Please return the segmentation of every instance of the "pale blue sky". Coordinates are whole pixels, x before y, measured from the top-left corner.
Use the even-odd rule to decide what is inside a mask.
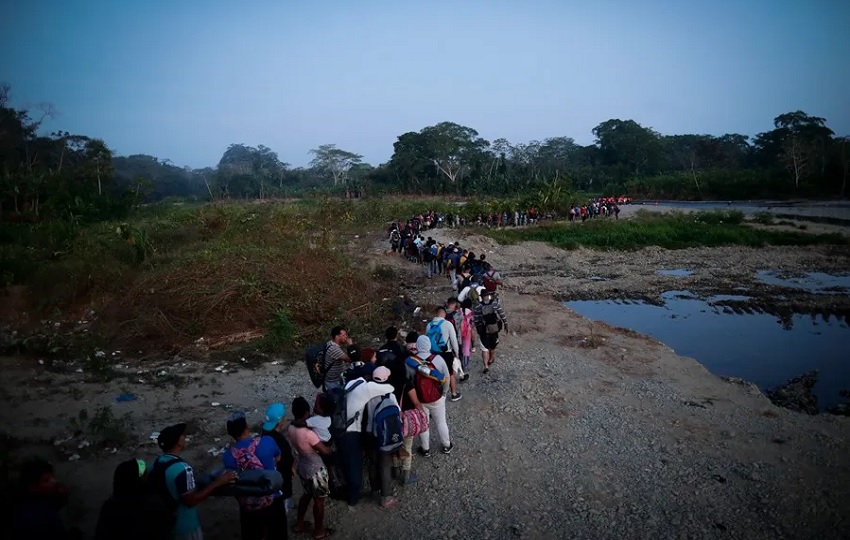
[[[664,133],[753,134],[770,129],[775,115],[798,109],[826,118],[837,134],[850,134],[850,0],[581,0],[428,0],[256,0],[247,2],[207,0],[3,0],[0,4],[0,80],[11,83],[16,106],[48,101],[61,113],[48,127],[102,138],[119,154],[146,153],[196,167],[216,164],[229,143],[266,144],[295,166],[309,162],[308,150],[326,142],[361,154],[373,165],[388,160],[398,134],[448,120],[473,127],[489,141],[502,136],[514,142],[570,135],[583,145],[592,142],[591,128],[610,118],[633,119]]]

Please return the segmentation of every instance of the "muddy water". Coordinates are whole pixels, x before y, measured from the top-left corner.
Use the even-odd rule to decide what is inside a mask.
[[[647,334],[665,343],[679,354],[695,358],[717,375],[740,377],[753,382],[763,389],[781,384],[790,378],[812,369],[820,369],[819,380],[814,390],[822,408],[841,401],[840,391],[850,389],[850,326],[846,319],[816,315],[794,315],[789,319],[780,320],[767,313],[738,313],[720,304],[725,301],[746,299],[727,297],[697,298],[687,291],[670,291],[662,294],[663,305],[653,305],[638,301],[572,301],[564,303],[583,316]]]

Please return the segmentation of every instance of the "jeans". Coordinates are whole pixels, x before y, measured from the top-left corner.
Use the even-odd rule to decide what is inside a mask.
[[[430,450],[430,429],[436,427],[437,433],[443,446],[447,447],[451,446],[450,437],[446,414],[446,400],[445,396],[435,402],[424,405],[426,415],[429,419],[429,430],[420,435],[421,445],[424,450]]]
[[[342,439],[342,443],[341,464],[348,491],[348,504],[353,507],[359,502],[362,486],[362,453],[361,432],[346,432]]]
[[[457,277],[457,273],[455,268],[453,268],[449,270],[453,289],[457,289],[458,283]]]

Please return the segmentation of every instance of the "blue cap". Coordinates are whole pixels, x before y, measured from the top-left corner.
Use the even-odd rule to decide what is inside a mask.
[[[280,403],[275,403],[266,408],[265,420],[262,426],[264,430],[271,431],[275,429],[280,422],[285,416],[286,412],[286,408],[284,404]]]

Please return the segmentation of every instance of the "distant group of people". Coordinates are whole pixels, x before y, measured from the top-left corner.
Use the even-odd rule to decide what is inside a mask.
[[[629,197],[601,197],[592,199],[583,205],[570,207],[568,211],[568,222],[580,221],[584,222],[588,219],[593,219],[600,216],[619,218],[620,209],[620,205],[625,204],[630,204],[632,199]]]

